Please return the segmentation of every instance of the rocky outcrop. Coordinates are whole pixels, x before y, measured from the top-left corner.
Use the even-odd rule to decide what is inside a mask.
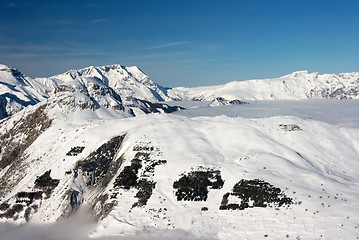
[[[208,189],[221,189],[224,183],[221,177],[220,171],[203,167],[199,167],[198,170],[190,171],[192,172],[182,174],[181,178],[173,183],[173,188],[176,189],[175,196],[176,194],[177,201],[206,201],[208,196]]]

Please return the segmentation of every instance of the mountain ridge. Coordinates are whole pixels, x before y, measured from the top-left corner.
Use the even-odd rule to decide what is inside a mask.
[[[84,98],[79,95],[87,95],[94,109],[99,107],[112,108],[119,110],[123,109],[127,106],[134,107],[138,114],[151,112],[147,106],[152,102],[197,100],[204,101],[214,101],[218,98],[222,98],[228,102],[235,100],[245,101],[252,100],[290,100],[330,98],[339,99],[359,99],[359,72],[335,74],[328,74],[310,73],[306,70],[298,71],[277,78],[267,79],[257,79],[242,81],[233,81],[220,85],[207,86],[188,88],[183,87],[171,88],[165,88],[151,80],[138,66],[125,66],[118,64],[99,66],[91,66],[76,70],[74,69],[46,78],[30,78],[14,68],[1,64],[0,69],[0,119],[10,116],[26,107],[47,99],[54,96],[60,92],[67,92],[62,98],[71,94],[72,101],[79,102]],[[138,108],[143,110],[137,111]]]
[[[12,115],[17,112],[30,105],[34,105],[41,101],[45,100],[65,103],[75,108],[84,103],[93,110],[101,107],[107,109],[113,109],[117,111],[126,109],[132,115],[151,112],[152,111],[174,111],[168,106],[159,102],[154,108],[153,102],[169,100],[165,93],[167,90],[154,82],[136,66],[127,67],[117,64],[105,66],[97,67],[92,66],[77,70],[70,70],[64,73],[47,78],[38,78],[32,79],[26,76],[17,70],[2,64],[0,79],[0,119]]]
[[[220,85],[189,88],[182,88],[184,87],[170,89],[168,95],[174,99],[183,100],[200,100],[211,101],[219,96],[229,100],[294,100],[299,99],[322,98],[348,99],[352,98],[356,99],[359,98],[359,72],[332,74],[309,73],[308,71],[297,71],[277,78],[267,79],[257,79],[242,81],[233,81]]]

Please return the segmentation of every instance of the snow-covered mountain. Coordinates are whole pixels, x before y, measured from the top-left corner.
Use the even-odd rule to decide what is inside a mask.
[[[184,88],[174,88],[168,91],[168,96],[173,99],[184,100],[194,100],[211,101],[218,97],[221,97],[230,100],[238,99],[241,100],[287,100],[331,98],[340,99],[359,99],[359,72],[352,73],[332,74],[328,74],[310,73],[306,71],[299,71],[278,78],[257,80],[239,81],[235,81],[222,85],[204,87]]]
[[[16,69],[2,64],[0,64],[0,119],[4,118],[8,116],[12,115],[27,106],[35,104],[47,98],[48,96],[45,86],[43,86],[39,83],[28,77]]]
[[[125,102],[130,101],[134,98],[153,102],[158,101],[170,100],[166,94],[166,88],[159,85],[154,82],[136,66],[132,66],[128,67],[116,64],[114,65],[96,67],[92,66],[78,70],[71,70],[65,73],[48,78],[37,78],[36,80],[41,83],[48,86],[55,92],[59,87],[65,85],[74,88],[79,88],[90,85],[92,86],[96,85],[113,89]]]
[[[138,68],[136,66],[128,67],[118,65],[114,65],[99,67],[90,67],[78,70],[71,70],[66,73],[47,78],[40,78],[32,79],[24,75],[17,70],[1,64],[0,79],[0,119],[14,114],[29,105],[33,105],[48,98],[49,105],[57,105],[61,108],[63,112],[71,112],[77,109],[102,109],[116,114],[125,112],[123,116],[134,116],[142,113],[159,112],[171,112],[179,109],[175,107],[170,107],[163,103],[156,103],[159,101],[170,100],[166,95],[166,88],[160,86],[155,83]]]
[[[0,119],[13,114],[29,105],[33,105],[52,96],[59,95],[55,101],[63,103],[71,104],[66,111],[71,111],[77,103],[89,105],[93,108],[100,108],[130,111],[134,115],[151,112],[155,109],[166,112],[169,106],[149,107],[153,102],[180,100],[184,101],[189,100],[216,101],[219,97],[228,102],[242,100],[286,100],[320,98],[355,99],[359,98],[359,73],[326,74],[310,73],[306,71],[295,72],[279,78],[258,80],[236,81],[221,85],[205,87],[185,88],[166,88],[157,84],[152,80],[136,66],[127,67],[116,64],[97,67],[92,66],[78,70],[73,70],[48,78],[38,78],[32,79],[24,75],[15,69],[4,65],[0,65]]]
[[[31,79],[4,65],[2,85],[6,95],[11,89],[17,97],[34,96],[35,102],[5,118],[0,120],[0,222],[19,224],[49,224],[78,215],[93,216],[95,224],[85,233],[92,237],[129,236],[138,232],[156,232],[158,240],[165,233],[174,232],[178,239],[352,239],[359,237],[359,202],[359,127],[358,100],[296,100],[304,98],[357,98],[358,74],[322,75],[300,72],[272,80],[236,82],[221,86],[188,89],[178,88],[168,90],[157,85],[136,67],[113,65],[75,70],[49,78]],[[207,102],[159,102],[160,100],[189,99],[211,100]],[[269,101],[251,101],[247,99],[266,99],[268,91],[276,95]],[[0,239],[19,239],[8,235],[0,230]],[[76,238],[76,230],[72,229],[70,240]],[[319,86],[310,96],[304,93]],[[275,101],[274,100],[292,98],[296,101]],[[289,93],[295,89],[297,98]],[[329,88],[327,96],[322,91]],[[178,107],[170,105],[182,105],[185,109]]]

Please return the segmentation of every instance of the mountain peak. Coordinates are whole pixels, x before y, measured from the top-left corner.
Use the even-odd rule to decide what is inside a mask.
[[[30,105],[33,105],[43,100],[47,97],[47,94],[44,86],[41,84],[28,77],[19,71],[17,69],[4,64],[0,64],[0,119],[10,116]]]
[[[280,77],[281,78],[295,77],[294,78],[301,76],[315,75],[319,75],[318,74],[317,72],[311,73],[307,70],[298,70],[300,71],[295,71],[291,73]]]
[[[14,78],[16,80],[20,82],[20,84],[25,84],[25,83],[22,78],[23,78],[27,77],[19,71],[17,69],[10,66],[4,64],[0,64],[0,72],[5,73],[5,75],[2,75],[0,79],[1,79],[2,82],[5,79],[9,80],[10,78]]]
[[[0,71],[2,70],[9,69],[13,69],[7,65],[3,64],[0,63]]]

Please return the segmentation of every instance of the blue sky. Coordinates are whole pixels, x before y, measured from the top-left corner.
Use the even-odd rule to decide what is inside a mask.
[[[195,86],[219,84],[234,80],[277,77],[298,70],[306,70],[323,73],[335,73],[359,71],[359,1],[354,0],[179,0],[108,0],[96,1],[92,0],[50,1],[3,0],[0,4],[0,62],[17,68],[31,77],[42,77],[92,65],[102,65],[118,63],[124,65],[137,65],[154,80],[163,86]]]

